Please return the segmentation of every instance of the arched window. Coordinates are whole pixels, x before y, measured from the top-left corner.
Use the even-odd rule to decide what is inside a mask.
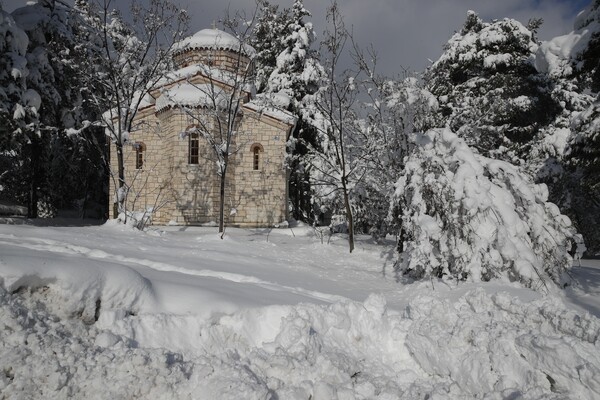
[[[188,139],[189,137],[189,152],[188,163],[191,164],[195,165],[199,164],[199,136],[197,132],[194,132],[189,134]]]
[[[136,156],[135,161],[136,169],[141,169],[143,168],[144,160],[144,153],[146,149],[145,143],[141,142],[136,142],[135,141],[134,146],[136,152]]]
[[[261,154],[264,150],[261,144],[257,143],[256,143],[251,146],[252,158],[252,162],[253,170],[257,171],[260,170],[261,166]]]
[[[256,147],[255,147],[253,151],[253,170],[259,170],[260,158],[260,148]]]

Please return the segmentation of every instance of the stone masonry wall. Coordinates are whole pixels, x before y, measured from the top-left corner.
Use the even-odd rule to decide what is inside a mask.
[[[232,51],[224,50],[202,49],[192,49],[176,54],[173,58],[177,68],[183,68],[192,65],[202,64],[211,66],[233,73],[244,71],[247,66],[250,62],[249,58]]]
[[[127,210],[141,212],[154,208],[153,224],[197,225],[218,222],[219,204],[219,179],[214,152],[203,137],[199,137],[199,165],[189,165],[189,138],[181,134],[195,121],[178,108],[167,109],[155,115],[153,106],[139,112],[136,124],[140,129],[130,133],[129,145],[124,147],[126,181],[130,188],[127,200]],[[263,227],[272,226],[288,219],[287,204],[287,173],[284,165],[287,136],[290,126],[264,115],[243,107],[243,113],[232,148],[226,182],[225,208],[225,223],[229,226]],[[143,168],[136,169],[136,152],[133,143],[142,142],[145,146]],[[258,170],[254,170],[252,146],[259,144],[261,148]],[[111,165],[116,174],[117,165],[115,152],[111,150]],[[207,112],[200,109],[198,113]]]
[[[236,212],[232,217],[231,224],[245,226],[272,226],[287,220],[287,172],[284,164],[285,160],[287,135],[290,127],[266,116],[260,116],[248,109],[244,109],[244,117],[240,129],[242,133],[238,144],[239,150],[235,157],[234,162],[236,169],[236,189],[233,201]],[[259,152],[259,170],[253,170],[253,145],[260,145],[264,151]]]

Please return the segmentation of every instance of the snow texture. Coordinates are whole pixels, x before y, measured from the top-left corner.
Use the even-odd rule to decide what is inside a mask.
[[[400,268],[404,272],[418,278],[433,275],[453,279],[488,280],[499,277],[521,281],[531,287],[547,289],[547,279],[563,285],[564,274],[570,267],[573,261],[570,254],[572,243],[577,243],[577,254],[579,258],[585,249],[581,237],[575,231],[568,217],[561,214],[556,205],[548,202],[548,191],[545,185],[534,184],[527,175],[511,164],[479,155],[466,145],[465,141],[446,128],[432,130],[425,134],[414,134],[413,141],[414,151],[408,156],[404,173],[397,184],[396,195],[403,213],[403,225],[407,238]]]
[[[237,52],[242,52],[249,57],[253,57],[256,53],[254,49],[247,44],[239,42],[240,40],[228,33],[217,29],[204,29],[182,40],[174,45],[173,50],[174,53],[179,53],[189,50],[198,49],[227,50]]]
[[[333,237],[330,245],[321,244],[311,228],[297,227],[269,232],[230,230],[223,241],[209,228],[143,234],[115,224],[100,227],[78,228],[39,228],[28,226],[0,226],[0,392],[8,398],[79,398],[102,399],[124,398],[317,399],[444,399],[451,398],[594,399],[600,395],[600,386],[596,379],[600,372],[600,321],[588,313],[578,311],[557,293],[545,296],[507,283],[477,287],[470,284],[455,286],[438,284],[433,292],[429,283],[406,285],[386,281],[379,272],[383,247],[361,241],[354,257],[345,255],[343,239]]]
[[[160,97],[156,100],[155,109],[158,113],[170,107],[178,106],[183,107],[205,107],[221,109],[227,108],[230,95],[217,85],[211,84],[196,84],[184,82],[167,89],[164,89]]]
[[[541,72],[547,73],[551,76],[556,78],[567,77],[573,74],[573,68],[582,66],[577,62],[581,53],[587,49],[591,41],[597,36],[594,34],[600,31],[600,9],[594,1],[586,9],[579,14],[574,24],[574,30],[568,34],[556,37],[541,44],[536,55],[536,68]]]
[[[290,105],[291,99],[283,92],[278,93],[266,93],[257,95],[252,101],[244,104],[244,107],[257,112],[262,115],[265,115],[294,126],[298,118],[293,114],[285,110]]]

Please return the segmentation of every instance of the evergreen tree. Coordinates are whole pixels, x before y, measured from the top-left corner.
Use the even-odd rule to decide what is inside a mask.
[[[310,17],[310,13],[304,6],[302,0],[295,0],[292,9],[283,13],[282,18],[283,22],[279,27],[284,27],[280,39],[280,45],[282,49],[276,57],[273,71],[269,76],[266,92],[286,96],[289,100],[288,110],[295,114],[299,118],[293,133],[288,143],[290,176],[289,187],[289,193],[293,217],[305,221],[314,222],[313,203],[311,198],[310,173],[310,166],[305,159],[310,147],[319,148],[319,138],[314,120],[315,116],[315,98],[323,83],[325,72],[318,60],[317,52],[311,48],[316,37],[311,23],[306,21],[305,17]]]
[[[253,60],[255,65],[256,72],[255,77],[255,83],[258,94],[267,91],[269,78],[277,64],[277,57],[284,49],[284,43],[281,39],[285,36],[289,20],[289,10],[285,9],[278,13],[279,6],[270,4],[267,0],[261,0],[258,2],[259,10],[259,14],[255,23],[250,40],[250,45],[256,50],[256,54]]]
[[[402,211],[401,217],[406,236],[399,271],[414,278],[436,277],[444,279],[486,281],[499,277],[519,281],[534,289],[546,288],[550,281],[563,285],[569,281],[565,273],[571,268],[573,259],[569,253],[573,244],[577,244],[576,253],[580,257],[586,247],[566,216],[562,215],[556,206],[548,201],[548,192],[545,185],[536,185],[530,177],[512,164],[476,154],[461,138],[446,128],[432,130],[424,134],[415,134],[411,140],[412,151],[406,162],[406,167],[397,184],[395,200]]]
[[[482,154],[495,158],[500,158],[516,164],[522,164],[541,128],[551,123],[560,111],[559,103],[551,96],[551,83],[544,74],[538,73],[534,66],[533,57],[538,47],[534,32],[515,20],[506,19],[485,23],[473,12],[469,12],[464,27],[450,39],[442,56],[429,69],[425,75],[428,89],[438,97],[446,125]]]
[[[52,216],[57,208],[72,208],[83,199],[99,196],[105,183],[104,170],[101,151],[89,146],[89,141],[98,140],[99,132],[93,129],[71,135],[83,122],[97,117],[99,112],[83,105],[83,93],[84,71],[80,65],[74,33],[81,21],[79,14],[72,12],[71,8],[55,0],[44,0],[17,10],[12,14],[17,22],[24,27],[30,39],[27,56],[29,68],[26,85],[39,93],[43,106],[39,112],[38,128],[40,134],[33,137],[26,146],[25,162],[29,167],[28,181],[31,187],[30,204],[31,216],[36,216],[38,209],[44,212],[41,216]],[[105,204],[104,199],[98,198],[97,202]],[[73,157],[84,152],[84,157]]]
[[[600,234],[596,228],[600,221],[600,141],[597,127],[600,122],[598,92],[600,85],[600,74],[598,66],[600,59],[600,2],[595,1],[576,18],[573,32],[553,39],[541,45],[536,58],[536,67],[542,72],[547,73],[554,85],[553,96],[561,103],[562,111],[548,131],[546,142],[550,144],[559,143],[564,150],[558,159],[562,164],[558,174],[551,180],[545,177],[544,181],[549,184],[551,197],[572,220],[584,237],[590,254],[598,254],[600,250]],[[550,164],[552,171],[558,169]]]
[[[269,77],[268,86],[268,91],[272,93],[285,93],[291,100],[291,109],[302,115],[305,97],[315,94],[320,87],[323,74],[323,69],[318,62],[316,53],[311,47],[315,38],[315,34],[312,27],[312,23],[304,21],[305,17],[311,16],[310,12],[304,7],[302,0],[295,0],[289,15],[289,19],[281,41],[284,49],[277,55],[275,68]]]
[[[13,17],[0,9],[0,121],[0,167],[0,197],[6,197],[28,205],[28,214],[33,215],[37,211],[37,207],[32,207],[32,197],[36,192],[36,188],[32,183],[33,167],[30,162],[32,145],[39,139],[38,119],[41,106],[41,100],[39,94],[34,90],[27,87],[27,78],[30,72],[27,63],[27,52],[29,41],[27,34],[18,26]]]

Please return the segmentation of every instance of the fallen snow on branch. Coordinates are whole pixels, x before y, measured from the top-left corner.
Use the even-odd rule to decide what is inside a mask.
[[[414,134],[413,141],[414,150],[407,159],[405,170],[396,187],[396,200],[401,209],[403,228],[407,237],[400,267],[401,271],[416,278],[435,276],[461,280],[484,281],[497,278],[520,281],[533,288],[546,288],[549,281],[564,285],[566,278],[564,274],[572,266],[572,245],[576,244],[576,254],[580,257],[585,249],[581,236],[576,233],[568,217],[561,214],[556,206],[548,201],[548,191],[545,185],[534,184],[532,178],[511,164],[476,154],[463,140],[447,128],[432,130],[425,134]]]

